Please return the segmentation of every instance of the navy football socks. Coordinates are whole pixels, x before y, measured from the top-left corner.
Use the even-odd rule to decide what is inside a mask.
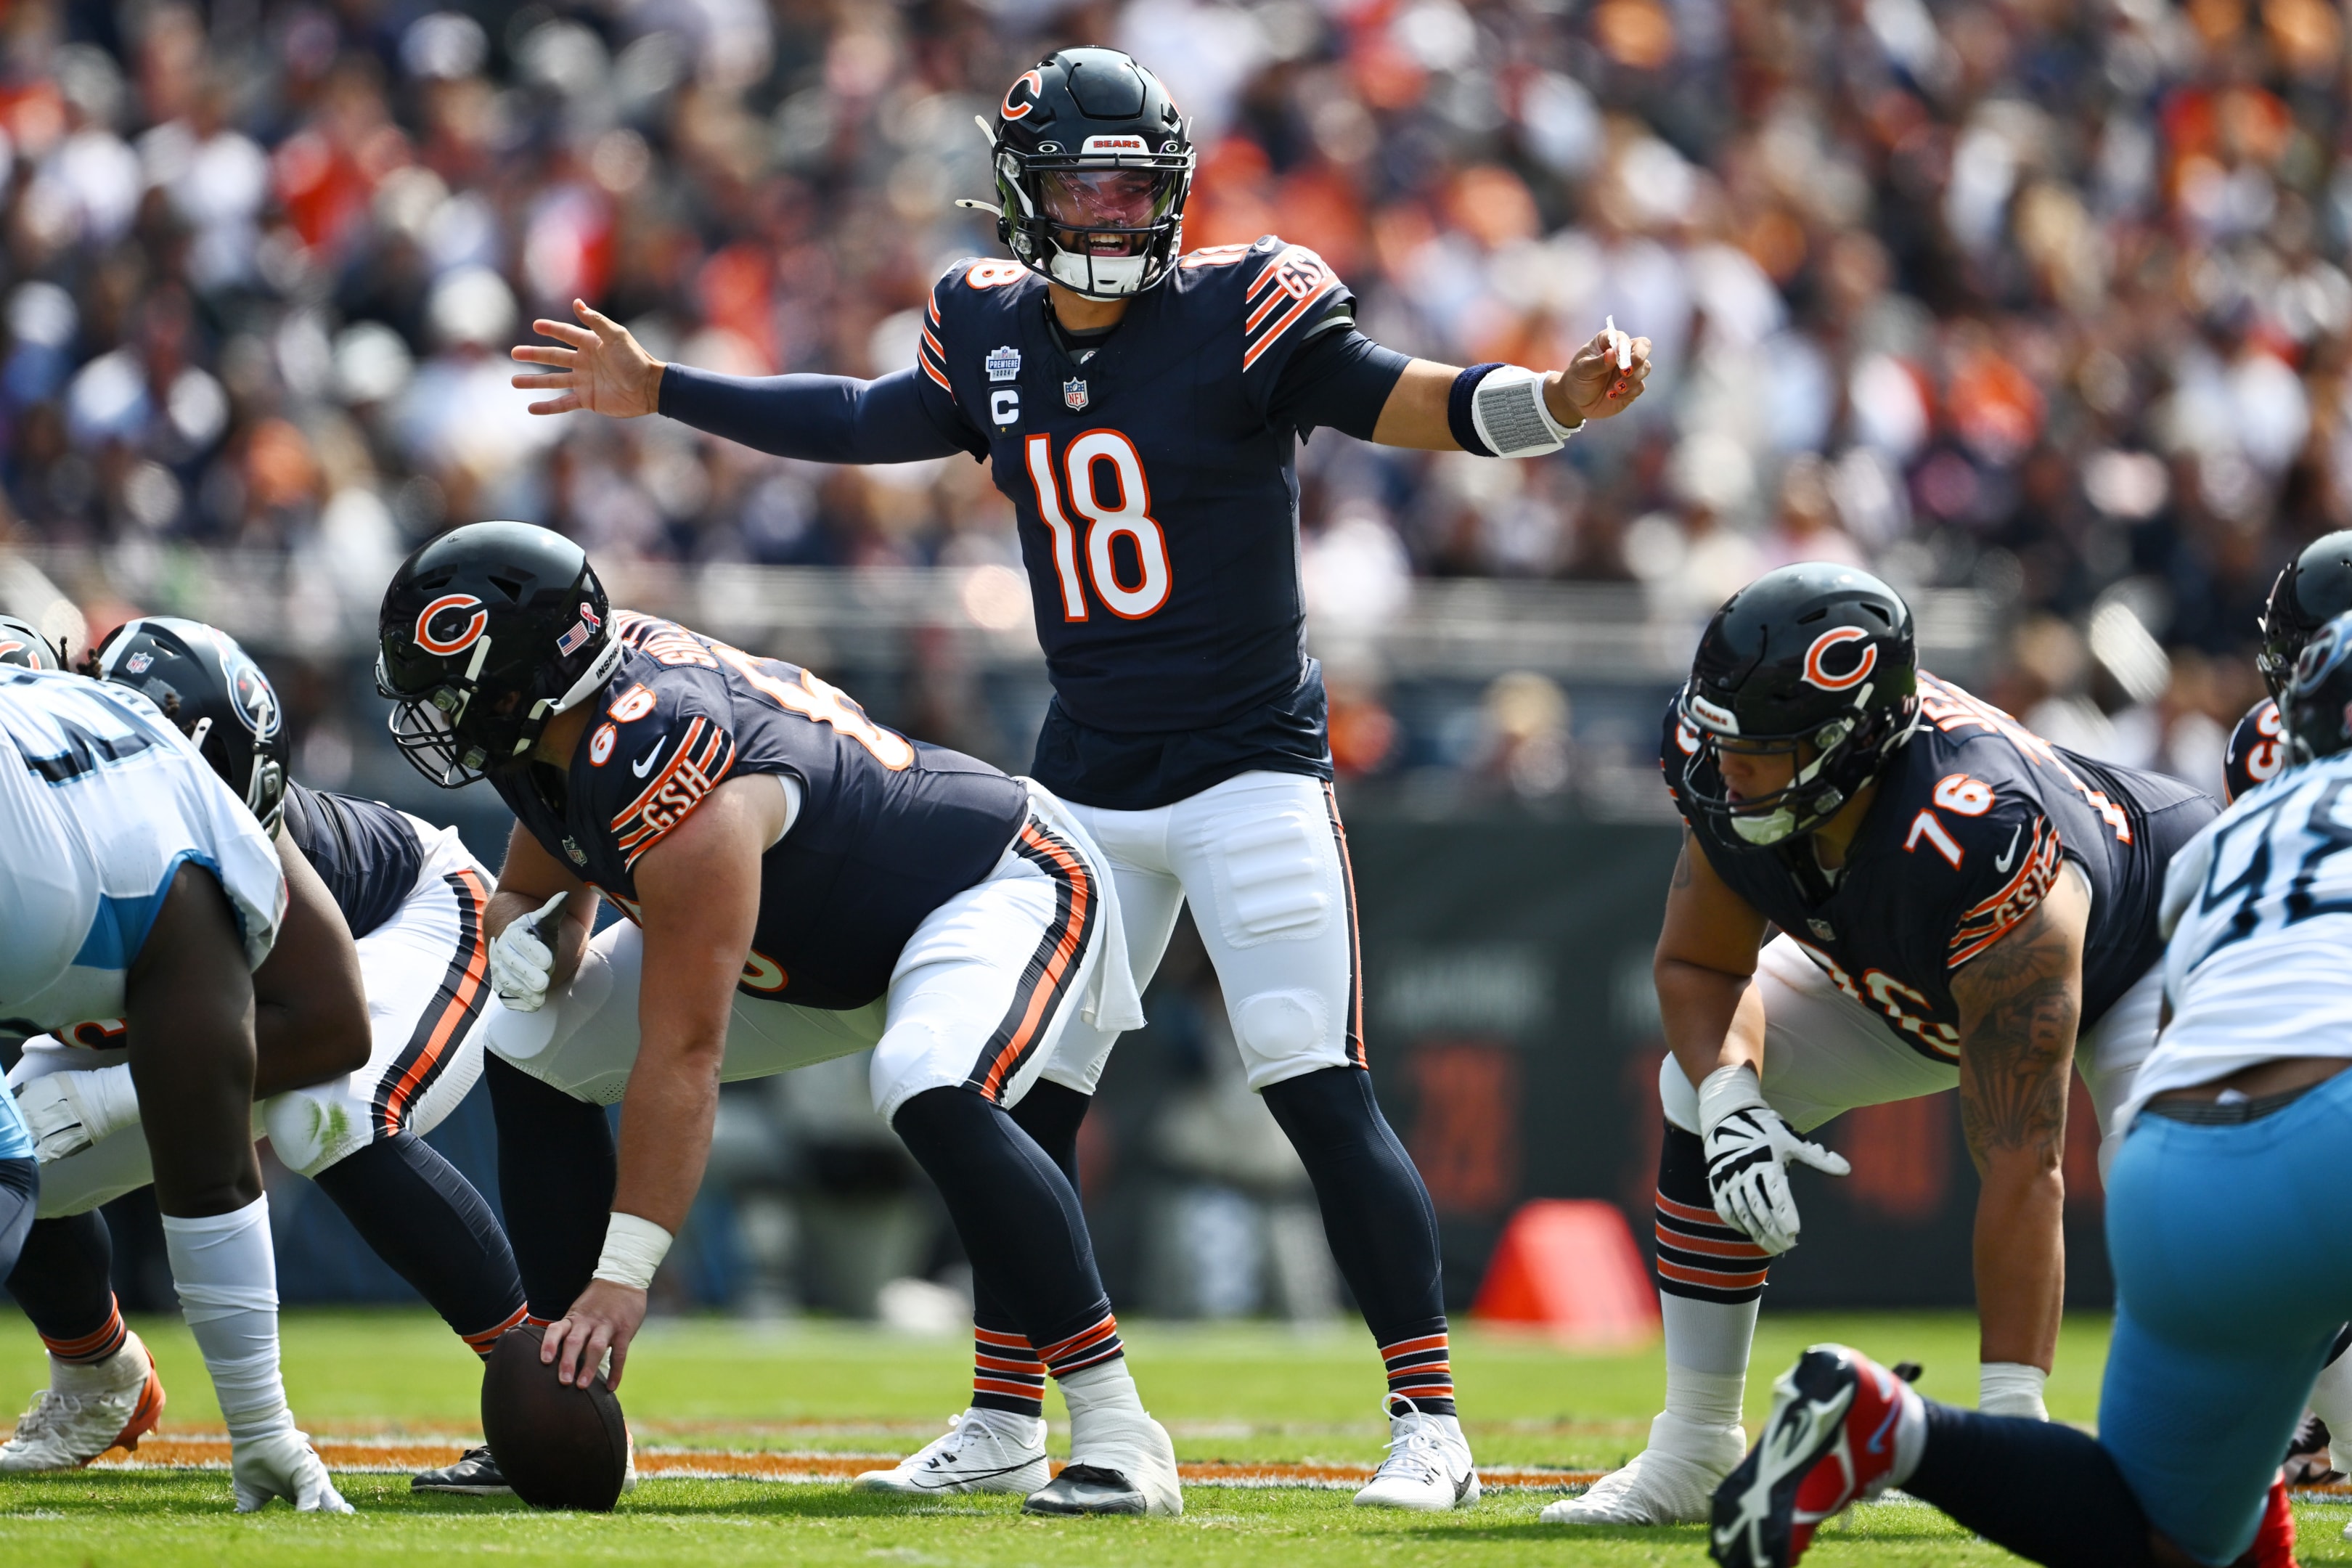
[[[1116,1328],[1097,1268],[1076,1191],[1063,1170],[1007,1111],[990,1100],[961,1087],[941,1087],[916,1094],[898,1109],[892,1126],[940,1192],[974,1270],[976,1300],[982,1291],[1048,1368],[1059,1373],[1096,1364],[1119,1354]]]
[[[344,1157],[314,1178],[373,1252],[411,1285],[478,1353],[486,1356],[499,1336],[525,1319],[526,1306],[513,1253],[487,1201],[456,1167],[414,1132],[404,1131]]]
[[[589,1282],[601,1255],[617,1179],[617,1152],[604,1107],[575,1100],[487,1052],[483,1066],[499,1133],[499,1176],[508,1236],[531,1313],[550,1321],[563,1316]]]
[[[96,1210],[69,1216],[33,1221],[5,1285],[54,1355],[79,1363],[103,1361],[121,1347],[125,1331],[110,1283],[111,1237],[105,1221]]]
[[[973,1280],[975,1343],[973,1406],[1033,1417],[1041,1417],[1045,1364],[1024,1336],[1013,1314],[990,1292],[975,1268]],[[1040,1079],[1008,1114],[1061,1171],[1074,1191],[1079,1186],[1076,1140],[1091,1098],[1060,1084]]]
[[[1919,1465],[1902,1489],[1998,1544],[2046,1568],[2154,1568],[2147,1518],[2110,1456],[2092,1436],[2063,1424],[2023,1417],[1988,1416],[1977,1411],[1925,1401],[1928,1432]]]
[[[1335,1260],[1389,1365],[1391,1387],[1428,1414],[1454,1415],[1436,1220],[1422,1178],[1379,1108],[1369,1071],[1333,1066],[1266,1087],[1262,1097],[1309,1173]]]

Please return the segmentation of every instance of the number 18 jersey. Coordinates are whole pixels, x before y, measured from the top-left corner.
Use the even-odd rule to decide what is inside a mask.
[[[1045,281],[1012,260],[959,261],[934,286],[918,353],[919,388],[936,424],[991,466],[993,482],[1014,503],[1037,628],[1056,696],[1034,772],[1055,794],[1114,810],[1157,807],[1253,767],[1329,778],[1320,670],[1307,658],[1297,540],[1297,431],[1276,413],[1276,384],[1289,358],[1351,295],[1316,253],[1271,237],[1187,254],[1161,284],[1133,298],[1117,328],[1090,351],[1051,324]],[[1168,749],[1129,746],[1120,737],[1163,737]]]
[[[2155,1093],[2206,1083],[2270,1059],[2352,1054],[2352,754],[2343,754],[2284,773],[2243,796],[2182,849],[2168,870],[2162,910],[2168,935],[2163,974],[2170,1019],[2137,1078],[2126,1117]]]

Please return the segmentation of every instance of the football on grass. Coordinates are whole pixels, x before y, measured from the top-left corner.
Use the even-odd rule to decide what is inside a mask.
[[[541,1363],[541,1328],[526,1324],[501,1336],[486,1363],[481,1399],[481,1429],[499,1468],[517,1496],[537,1508],[610,1512],[621,1492],[628,1458],[628,1441],[619,1401],[600,1377],[586,1390],[560,1382],[556,1366]]]

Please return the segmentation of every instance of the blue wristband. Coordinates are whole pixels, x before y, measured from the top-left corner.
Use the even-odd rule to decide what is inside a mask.
[[[1464,368],[1454,379],[1449,394],[1447,416],[1450,432],[1465,451],[1480,456],[1494,457],[1497,454],[1479,435],[1472,416],[1472,395],[1478,384],[1490,373],[1503,367],[1503,362],[1488,362]]]

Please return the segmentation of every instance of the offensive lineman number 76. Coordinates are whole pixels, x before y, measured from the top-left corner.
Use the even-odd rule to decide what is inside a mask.
[[[1024,459],[1035,490],[1040,513],[1051,536],[1054,562],[1066,622],[1083,622],[1090,617],[1085,583],[1090,579],[1095,595],[1113,615],[1130,620],[1150,616],[1163,606],[1170,594],[1171,572],[1162,529],[1149,514],[1150,494],[1140,458],[1129,439],[1116,430],[1099,428],[1082,433],[1068,442],[1061,467],[1068,483],[1066,512],[1047,434],[1031,435],[1024,441]],[[1112,543],[1123,534],[1132,539],[1139,565],[1139,579],[1132,584],[1121,582]],[[1116,495],[1107,498],[1097,480],[1108,464]],[[1089,522],[1082,546],[1068,512],[1074,511]]]

